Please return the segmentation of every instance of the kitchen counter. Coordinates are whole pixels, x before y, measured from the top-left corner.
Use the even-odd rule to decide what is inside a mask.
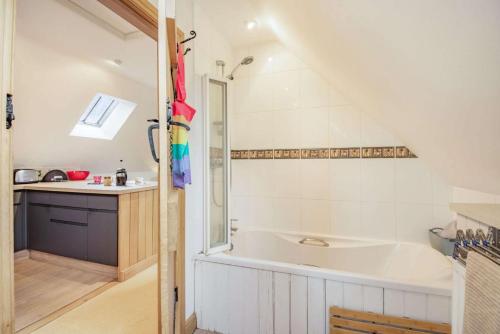
[[[76,181],[54,182],[44,182],[29,184],[13,185],[13,191],[20,190],[51,191],[56,192],[81,193],[98,194],[119,195],[157,189],[158,185],[156,181],[150,181],[146,182],[142,185],[136,185],[132,182],[127,184],[127,186],[117,186],[115,185],[109,186],[89,184],[90,180],[84,181]]]

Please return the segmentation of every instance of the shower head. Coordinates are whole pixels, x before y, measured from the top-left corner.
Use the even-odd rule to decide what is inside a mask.
[[[233,80],[234,80],[234,75],[238,68],[243,65],[248,65],[252,63],[254,59],[254,57],[252,56],[248,56],[244,58],[240,61],[240,62],[231,72],[227,77],[228,79]]]

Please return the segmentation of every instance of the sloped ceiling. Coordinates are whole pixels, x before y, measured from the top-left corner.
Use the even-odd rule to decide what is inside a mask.
[[[414,151],[453,185],[500,194],[500,0],[415,0],[409,1],[379,0],[250,0],[259,9],[261,17],[269,23],[281,41],[311,66],[320,72],[367,113],[371,113],[397,135]]]

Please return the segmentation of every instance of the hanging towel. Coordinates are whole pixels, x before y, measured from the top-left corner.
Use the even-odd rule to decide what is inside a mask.
[[[500,266],[487,258],[473,251],[469,251],[467,257],[465,285],[465,305],[463,334],[496,334],[500,333]]]
[[[189,127],[196,112],[197,111],[186,103],[185,75],[183,47],[179,44],[177,55],[177,62],[176,95],[173,105],[172,120],[174,123],[172,126],[172,150],[171,154],[172,162],[172,180],[174,188],[184,188],[186,184],[191,184],[191,176],[188,139],[188,132],[187,128],[176,124],[182,124]]]

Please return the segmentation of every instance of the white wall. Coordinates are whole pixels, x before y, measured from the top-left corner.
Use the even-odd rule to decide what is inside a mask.
[[[239,219],[240,224],[269,228],[333,234],[349,236],[408,241],[428,243],[427,230],[432,227],[446,225],[453,217],[448,207],[452,194],[452,188],[427,166],[421,158],[413,159],[339,159],[295,160],[233,160],[232,217]],[[369,116],[347,100],[318,73],[312,70],[278,43],[267,43],[237,50],[237,58],[252,54],[255,58],[254,63],[243,68],[236,78],[235,110],[232,118],[231,149],[305,148],[380,146],[398,146],[404,144]]]
[[[94,173],[110,173],[121,167],[120,159],[124,160],[123,166],[132,172],[148,173],[153,175],[157,165],[151,158],[147,138],[147,119],[156,117],[156,88],[147,86],[90,62],[47,47],[18,33],[16,39],[14,66],[15,111],[16,115],[13,143],[14,153],[14,166],[19,167],[54,168],[68,169],[72,168],[88,170]],[[68,136],[69,134],[92,99],[98,91],[137,103],[135,110],[113,140],[109,141]]]
[[[186,316],[189,317],[194,311],[194,263],[192,259],[193,255],[202,251],[203,247],[203,178],[203,142],[202,103],[202,76],[206,74],[217,75],[215,61],[219,59],[223,60],[228,64],[232,64],[233,57],[231,47],[200,8],[196,1],[187,0],[176,3],[176,21],[178,25],[186,34],[191,30],[195,30],[198,34],[194,41],[187,43],[186,47],[191,47],[192,51],[185,56],[186,71],[186,86],[188,90],[188,103],[197,109],[197,113],[193,120],[189,138],[192,175],[192,185],[186,186]]]

